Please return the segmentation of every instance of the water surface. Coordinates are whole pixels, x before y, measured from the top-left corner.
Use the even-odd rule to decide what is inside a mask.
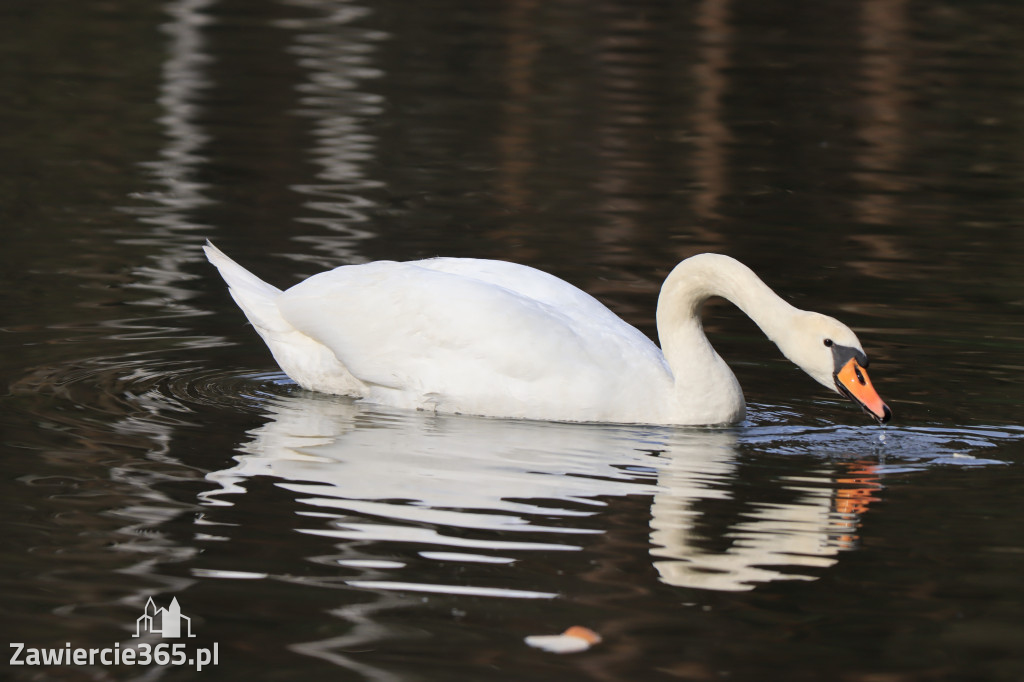
[[[1024,15],[1015,3],[914,5],[898,0],[793,7],[790,3],[507,3],[176,0],[143,7],[125,1],[41,8],[21,2],[1,10],[0,221],[4,228],[3,405],[3,614],[10,641],[37,647],[129,647],[148,598],[165,607],[176,596],[201,645],[220,647],[217,668],[196,674],[190,666],[5,667],[14,679],[339,678],[357,680],[767,680],[1017,680],[1024,679],[1022,437],[1024,346],[1020,186],[1024,180]],[[587,290],[652,337],[657,286],[679,259],[709,249],[741,258],[791,303],[838,317],[856,329],[871,358],[872,379],[895,413],[884,430],[792,367],[746,318],[723,302],[707,306],[706,328],[745,389],[751,413],[742,425],[702,429],[520,422],[394,411],[301,390],[280,373],[199,250],[206,238],[277,286],[344,263],[447,255],[504,258],[544,268]],[[525,637],[591,627],[604,641],[586,652],[561,656],[529,647]]]

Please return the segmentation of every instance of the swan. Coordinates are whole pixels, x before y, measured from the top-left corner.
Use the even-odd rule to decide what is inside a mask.
[[[867,373],[868,358],[853,331],[831,317],[795,308],[772,291],[749,268],[729,256],[707,253],[685,259],[670,272],[661,289],[655,313],[661,348],[590,295],[551,274],[511,262],[461,258],[437,258],[408,262],[381,261],[340,267],[313,276],[283,291],[259,279],[207,241],[203,251],[228,284],[230,294],[267,345],[282,370],[299,385],[310,390],[349,396],[388,406],[495,417],[556,421],[680,425],[732,424],[745,418],[745,402],[737,379],[706,338],[700,318],[701,305],[711,296],[723,296],[747,314],[790,360],[823,385],[850,398],[881,425],[890,420],[891,412],[874,389]]]

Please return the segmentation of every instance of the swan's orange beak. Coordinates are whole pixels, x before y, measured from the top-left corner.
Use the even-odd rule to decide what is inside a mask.
[[[859,364],[856,358],[850,358],[834,375],[835,384],[840,392],[859,405],[881,425],[890,420],[892,412],[882,400],[874,388],[864,367]]]

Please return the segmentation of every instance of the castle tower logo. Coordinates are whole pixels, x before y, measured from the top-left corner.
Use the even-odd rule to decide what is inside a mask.
[[[191,629],[191,619],[187,616],[182,615],[180,607],[175,596],[167,608],[157,608],[151,596],[147,602],[143,615],[138,618],[135,637],[140,637],[146,634],[157,634],[164,638],[195,637]],[[183,626],[185,634],[182,634]]]

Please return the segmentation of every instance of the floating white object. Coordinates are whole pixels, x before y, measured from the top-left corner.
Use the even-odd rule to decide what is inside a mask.
[[[530,646],[554,653],[562,654],[575,653],[584,651],[601,642],[601,637],[594,631],[582,626],[572,626],[560,635],[539,635],[526,637],[525,642]]]

